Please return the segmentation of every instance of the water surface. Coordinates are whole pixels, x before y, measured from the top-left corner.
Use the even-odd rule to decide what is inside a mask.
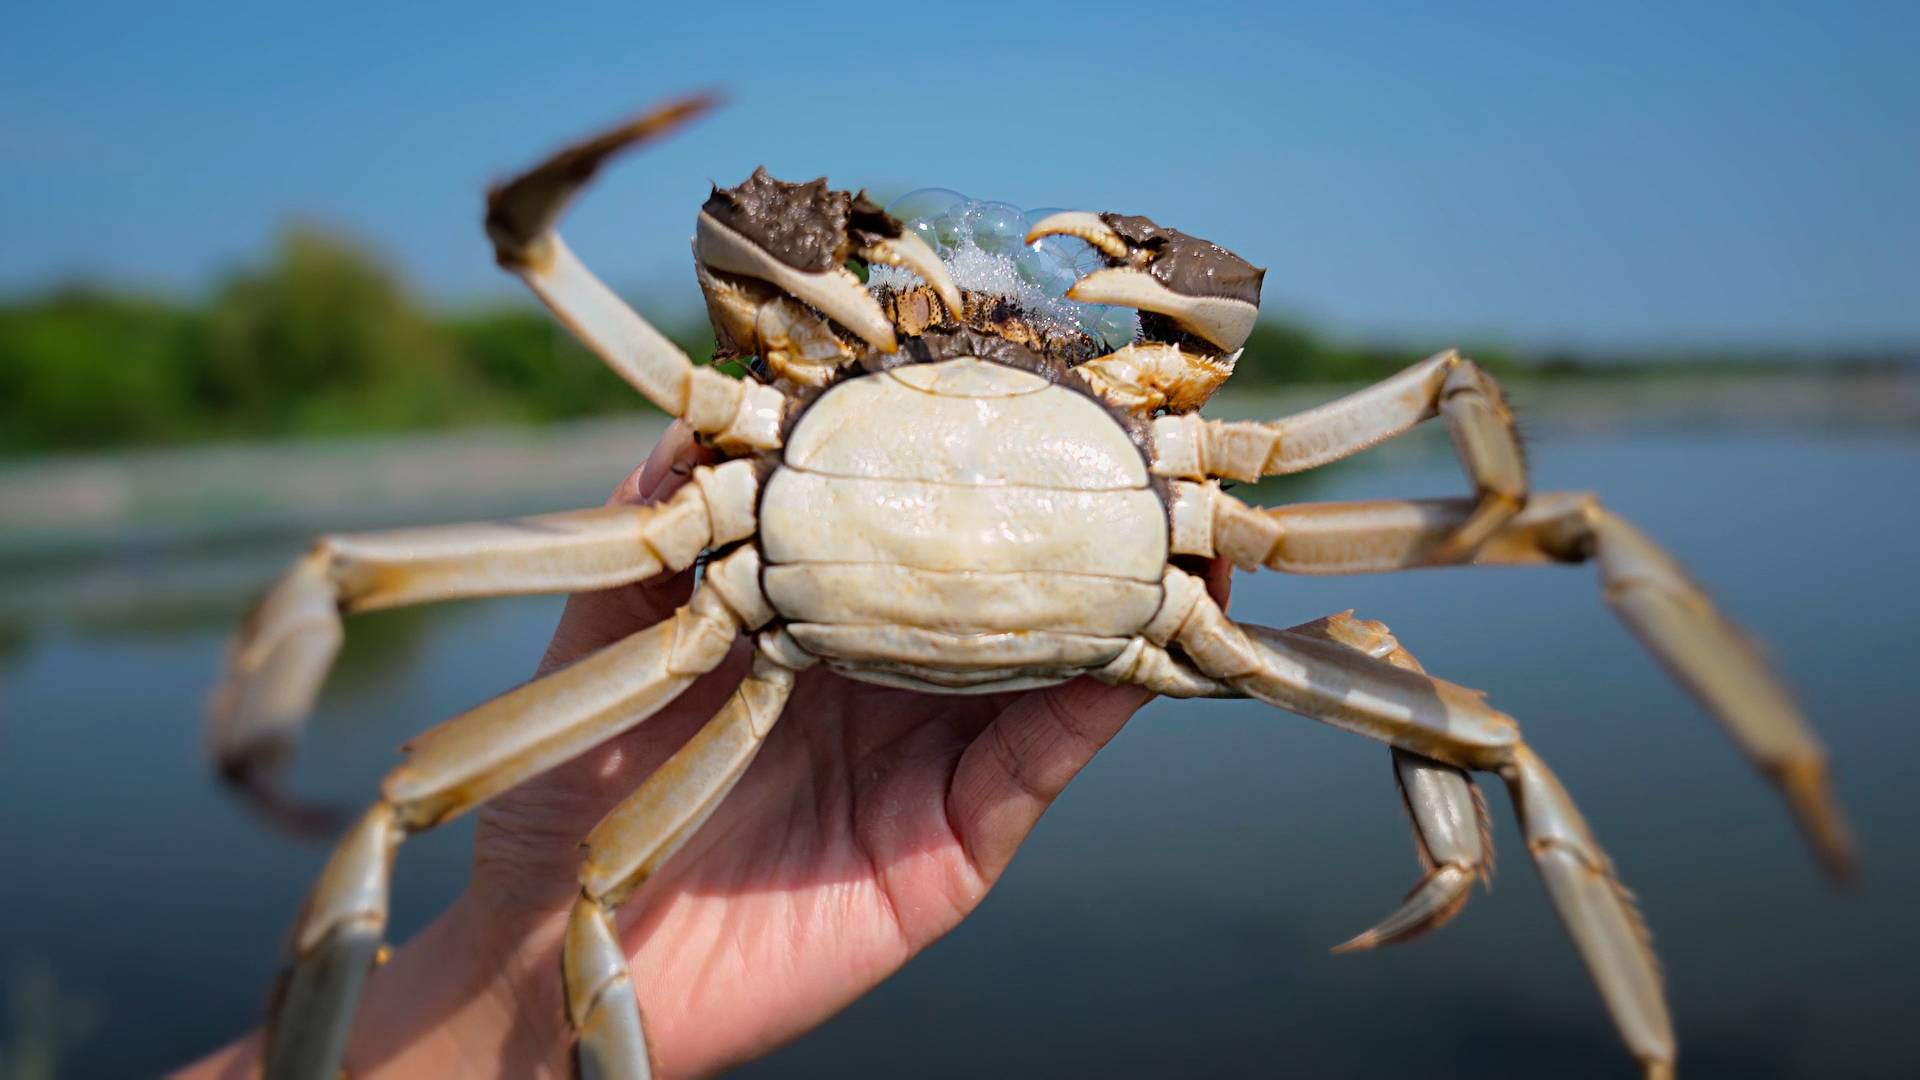
[[[1640,896],[1665,958],[1688,1076],[1878,1076],[1907,1074],[1920,1052],[1911,1006],[1919,937],[1909,913],[1920,882],[1913,771],[1920,752],[1910,661],[1920,643],[1920,577],[1910,557],[1920,530],[1920,440],[1898,434],[1740,435],[1541,440],[1533,455],[1540,489],[1592,488],[1667,544],[1766,642],[1819,721],[1867,852],[1866,888],[1840,896],[1822,884],[1776,798],[1604,610],[1590,569],[1450,570],[1371,578],[1241,577],[1234,607],[1240,617],[1281,626],[1349,607],[1388,622],[1433,672],[1491,691],[1560,773]],[[752,1077],[1053,1075],[1628,1076],[1633,1072],[1523,853],[1503,794],[1492,790],[1502,875],[1451,927],[1397,951],[1334,958],[1326,950],[1390,909],[1418,874],[1383,748],[1252,703],[1161,703],[1149,707],[1066,793],[975,919],[828,1026],[747,1070]],[[0,1042],[45,1038],[23,1002],[57,1002],[64,1076],[146,1075],[211,1048],[256,1023],[291,918],[326,853],[266,834],[215,789],[198,758],[198,716],[240,595],[219,587],[198,603],[158,556],[128,571],[169,603],[68,617],[41,603],[0,625],[0,980],[17,1001]],[[505,688],[531,669],[558,612],[557,600],[526,598],[357,618],[296,776],[305,793],[363,803],[404,736]],[[1459,493],[1458,471],[1431,440],[1271,497],[1326,499]],[[409,843],[401,859],[393,926],[404,937],[459,890],[472,834],[464,822]],[[221,555],[219,581],[263,579],[297,544]],[[0,585],[57,597],[63,587],[43,576]]]

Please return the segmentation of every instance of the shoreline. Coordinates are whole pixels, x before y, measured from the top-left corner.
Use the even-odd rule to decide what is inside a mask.
[[[660,413],[640,413],[538,426],[468,428],[425,433],[215,445],[45,458],[0,465],[0,573],[197,547],[258,546],[324,529],[362,529],[540,512],[599,503],[647,453],[668,423]],[[1532,439],[1735,431],[1909,431],[1920,435],[1920,372],[1748,377],[1696,376],[1511,380],[1510,395]],[[1208,415],[1229,419],[1274,417],[1312,407],[1356,388],[1343,384],[1306,386],[1280,393],[1224,394],[1207,408]]]

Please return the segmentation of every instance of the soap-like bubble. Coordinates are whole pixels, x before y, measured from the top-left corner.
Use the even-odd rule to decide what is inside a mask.
[[[1102,305],[1102,312],[1088,330],[1090,335],[1100,340],[1110,349],[1117,349],[1133,341],[1138,332],[1138,314],[1132,308]]]
[[[981,202],[969,207],[968,216],[974,241],[983,250],[997,254],[1011,255],[1024,245],[1024,237],[1027,231],[1026,215],[1016,207],[1003,202]]]
[[[932,219],[970,202],[965,196],[949,189],[933,188],[923,188],[904,194],[885,208],[888,214],[904,222]]]
[[[937,188],[926,188],[914,191],[900,197],[885,209],[888,214],[903,222],[904,226],[937,251],[941,251],[940,229],[934,224],[946,214],[962,212],[969,200],[958,192]]]
[[[1004,202],[971,200],[955,191],[928,187],[904,195],[888,206],[886,211],[935,249],[961,289],[1012,298],[1037,323],[1060,331],[1079,330],[1112,348],[1129,343],[1137,331],[1137,317],[1131,309],[1078,303],[1065,297],[1077,279],[1105,265],[1102,255],[1088,243],[1070,236],[1050,236],[1027,245],[1025,235],[1036,222],[1061,211],[1051,208],[1024,211]],[[907,271],[883,266],[873,268],[873,284],[901,287],[918,280]]]
[[[1086,242],[1076,237],[1061,235],[1052,235],[1040,238],[1028,247],[1035,255],[1060,266],[1066,270],[1076,269],[1078,260],[1084,255],[1091,253],[1097,255]],[[1027,211],[1027,224],[1030,229],[1046,218],[1062,211],[1057,208],[1045,208]]]
[[[1064,297],[1077,279],[1070,264],[1026,247],[1015,255],[1016,266],[1021,278],[1049,296]]]

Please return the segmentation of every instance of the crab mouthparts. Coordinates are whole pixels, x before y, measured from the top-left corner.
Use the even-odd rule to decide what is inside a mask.
[[[1139,329],[1138,315],[1132,308],[1072,300],[1066,294],[1080,278],[1105,266],[1098,251],[1082,240],[1069,236],[1046,236],[1030,244],[1024,239],[1034,225],[1059,211],[1051,208],[1025,211],[1006,203],[976,200],[946,189],[922,189],[901,197],[887,207],[887,212],[938,254],[953,280],[965,291],[1007,298],[1037,327],[1054,333],[1086,335],[1110,350],[1134,341]],[[877,265],[870,267],[870,284],[904,289],[917,278],[907,269]]]

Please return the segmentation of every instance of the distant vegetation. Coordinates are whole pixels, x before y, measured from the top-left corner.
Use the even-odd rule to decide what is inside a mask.
[[[286,234],[267,265],[234,275],[200,303],[169,302],[121,292],[76,287],[0,307],[0,453],[179,443],[215,438],[391,431],[487,422],[535,421],[644,407],[644,402],[537,308],[511,308],[443,316],[430,312],[370,253],[327,233],[297,229]]]
[[[183,443],[211,439],[411,430],[481,423],[532,422],[649,408],[648,404],[574,341],[545,312],[531,305],[442,314],[425,307],[375,255],[329,233],[300,228],[286,233],[266,265],[233,275],[202,300],[182,302],[94,288],[69,288],[23,301],[0,302],[0,454]],[[1235,388],[1313,381],[1355,381],[1382,377],[1418,357],[1418,350],[1336,345],[1296,325],[1269,320],[1256,331]],[[1624,365],[1551,358],[1524,366],[1501,350],[1479,348],[1474,356],[1495,370],[1563,374],[1627,371]],[[710,355],[712,343],[704,326],[675,336],[696,359]]]

